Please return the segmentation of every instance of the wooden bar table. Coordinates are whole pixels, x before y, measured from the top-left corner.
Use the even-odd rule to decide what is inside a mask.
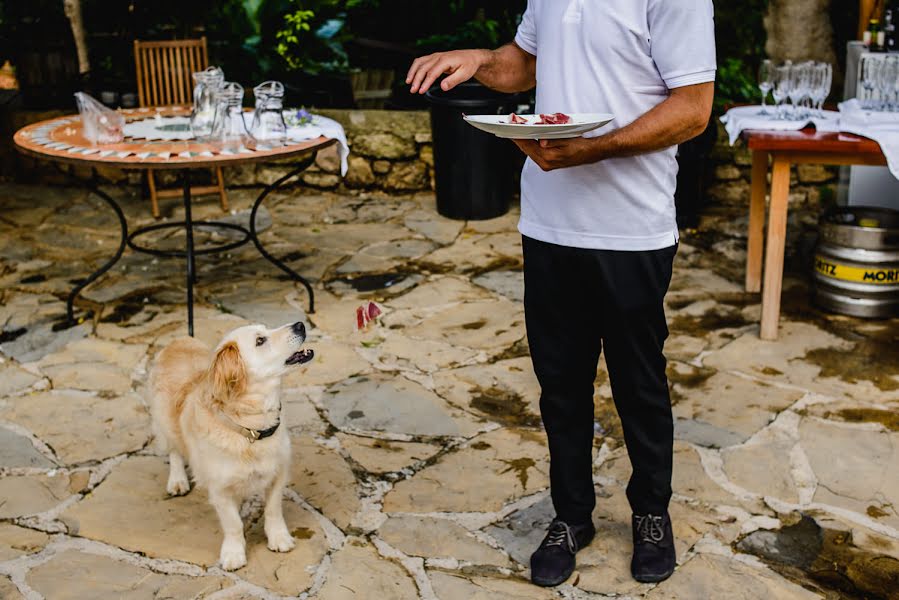
[[[846,133],[819,132],[811,128],[798,131],[745,131],[742,136],[752,153],[752,176],[745,289],[749,292],[762,292],[762,307],[760,337],[765,340],[776,340],[778,336],[791,170],[791,166],[802,164],[883,166],[887,163],[878,143],[869,139]],[[767,242],[764,242],[769,163],[771,171],[770,200],[767,215]],[[764,249],[764,275],[762,270]]]
[[[115,199],[94,184],[90,184],[91,191],[105,201],[118,217],[121,237],[116,254],[102,266],[77,284],[68,296],[66,320],[59,328],[69,327],[77,323],[74,316],[74,301],[82,290],[112,268],[121,257],[125,248],[162,257],[185,259],[188,319],[188,334],[193,335],[193,287],[197,281],[195,257],[228,251],[252,242],[263,257],[295,281],[303,284],[309,294],[310,312],[314,312],[314,297],[312,288],[308,281],[266,250],[257,234],[255,219],[258,210],[267,196],[313,163],[317,151],[335,144],[336,140],[323,137],[305,141],[289,141],[286,145],[225,150],[189,138],[189,124],[187,137],[178,141],[126,137],[121,143],[94,146],[84,138],[81,120],[79,116],[67,116],[36,123],[20,129],[14,136],[15,147],[22,153],[44,160],[93,167],[102,166],[143,170],[167,170],[179,172],[182,180],[185,220],[181,222],[156,224],[139,228],[130,232],[123,212]],[[193,221],[191,214],[190,170],[286,159],[294,160],[287,173],[262,191],[252,207],[248,227],[231,223],[210,221]],[[127,121],[152,125],[156,119],[169,119],[160,123],[159,128],[172,127],[184,128],[185,115],[189,113],[185,107],[166,107],[149,112],[148,108],[122,112]],[[186,235],[185,250],[163,250],[138,244],[137,237],[164,229],[183,229]],[[193,236],[196,227],[221,228],[236,231],[244,235],[240,240],[207,248],[195,248]]]

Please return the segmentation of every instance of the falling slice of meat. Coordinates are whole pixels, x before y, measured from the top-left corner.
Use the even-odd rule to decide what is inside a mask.
[[[383,313],[382,309],[374,302],[369,302],[356,308],[356,327],[357,331],[361,331],[367,328],[372,323],[378,319]]]
[[[571,117],[563,113],[555,113],[553,114],[540,114],[539,116],[540,120],[535,124],[542,125],[554,125],[569,124],[571,121]]]
[[[528,122],[526,119],[514,113],[513,112],[510,116],[509,124],[527,124]]]

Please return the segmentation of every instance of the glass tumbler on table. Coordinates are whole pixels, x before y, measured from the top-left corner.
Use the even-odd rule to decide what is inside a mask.
[[[280,146],[286,142],[287,134],[287,127],[283,115],[284,86],[279,81],[267,81],[253,88],[256,99],[256,106],[250,130],[251,135],[257,142],[267,146]]]
[[[790,93],[792,80],[791,77],[791,69],[790,65],[783,65],[775,68],[773,95],[776,107],[776,118],[780,120],[786,119],[784,111],[784,104]]]
[[[762,96],[762,107],[757,115],[766,116],[771,114],[767,109],[767,100],[768,94],[772,91],[774,87],[775,71],[773,61],[765,59],[760,65],[758,75],[758,86]]]
[[[243,106],[244,90],[239,84],[232,82],[227,82],[216,92],[216,109],[210,141],[219,151],[234,151],[252,146],[254,141],[247,129],[243,114]]]
[[[211,134],[216,110],[216,93],[224,83],[224,75],[221,69],[212,65],[205,70],[193,73],[194,84],[194,103],[190,118],[191,131],[194,138],[201,141],[207,140]]]

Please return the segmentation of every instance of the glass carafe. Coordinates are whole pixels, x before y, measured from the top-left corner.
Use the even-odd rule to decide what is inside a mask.
[[[222,70],[217,67],[211,66],[204,70],[192,74],[195,83],[194,94],[194,103],[190,119],[190,123],[192,134],[197,140],[206,141],[212,132],[216,106],[216,93],[224,83],[224,75]]]
[[[243,147],[251,147],[254,141],[247,129],[244,119],[242,106],[244,94],[244,90],[239,84],[232,82],[227,82],[216,92],[216,108],[210,141],[218,150],[237,150]]]
[[[269,146],[283,145],[287,136],[287,128],[283,115],[284,86],[279,81],[267,81],[253,88],[256,100],[256,106],[250,132],[257,142]]]

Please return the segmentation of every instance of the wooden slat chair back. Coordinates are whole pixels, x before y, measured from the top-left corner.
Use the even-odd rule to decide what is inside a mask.
[[[140,107],[156,107],[176,105],[193,105],[193,73],[205,69],[208,65],[208,54],[206,37],[197,39],[162,41],[134,41],[134,52],[139,101]],[[218,194],[223,211],[228,211],[228,201],[221,167],[214,170],[216,185],[193,187],[191,195]],[[176,197],[181,195],[181,189],[157,189],[153,171],[148,171],[148,179],[153,217],[160,218],[158,198]]]

